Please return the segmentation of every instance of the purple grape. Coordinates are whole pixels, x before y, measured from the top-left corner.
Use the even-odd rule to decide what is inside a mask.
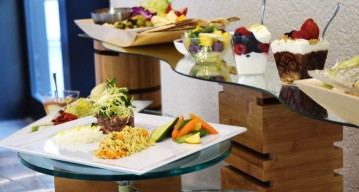
[[[220,52],[224,50],[224,46],[222,42],[220,41],[216,41],[218,42],[214,42],[212,46],[212,51],[216,52]]]
[[[189,46],[189,52],[191,53],[195,53],[200,52],[200,46],[197,44],[192,42]]]

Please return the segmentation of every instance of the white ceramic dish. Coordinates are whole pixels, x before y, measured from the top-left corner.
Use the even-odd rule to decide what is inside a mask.
[[[319,80],[313,78],[311,79],[299,80],[294,82],[300,89],[320,105],[326,109],[349,123],[359,126],[359,97],[344,93],[324,87],[322,82]]]
[[[190,155],[221,142],[246,131],[246,128],[234,126],[216,124],[212,124],[220,134],[214,135],[207,135],[201,139],[201,144],[179,144],[173,141],[169,138],[157,143],[153,146],[140,152],[127,157],[113,160],[104,160],[93,157],[92,151],[97,149],[98,143],[87,144],[83,144],[75,146],[70,150],[62,148],[54,144],[50,138],[59,131],[71,128],[80,125],[87,125],[96,121],[95,118],[89,117],[57,126],[50,129],[42,130],[41,134],[36,134],[31,137],[29,137],[27,132],[19,131],[0,141],[0,146],[12,150],[20,152],[44,157],[59,160],[112,170],[125,172],[140,175]],[[148,115],[139,113],[135,113],[135,125],[147,129],[150,133],[156,128],[168,122],[173,118],[160,116]],[[23,140],[20,143],[19,137]],[[23,137],[25,133],[27,137]]]
[[[178,49],[176,50],[185,56],[188,57],[190,56],[184,45],[184,42],[183,44],[182,39],[177,39],[173,41],[174,44],[176,49]]]

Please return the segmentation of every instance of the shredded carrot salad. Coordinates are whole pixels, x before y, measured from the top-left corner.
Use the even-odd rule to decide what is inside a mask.
[[[132,127],[127,126],[120,132],[116,131],[111,133],[107,135],[104,141],[100,142],[99,148],[92,153],[98,158],[105,159],[115,159],[125,157],[140,151],[154,145],[156,141],[150,139],[148,131],[142,128],[138,127]]]

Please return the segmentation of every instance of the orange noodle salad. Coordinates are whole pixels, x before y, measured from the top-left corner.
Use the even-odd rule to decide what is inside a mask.
[[[99,147],[93,154],[98,158],[105,159],[115,159],[128,156],[135,153],[154,145],[156,141],[150,139],[148,131],[142,128],[138,127],[132,127],[127,126],[120,132],[116,131],[112,132],[107,135],[104,141],[100,142]]]

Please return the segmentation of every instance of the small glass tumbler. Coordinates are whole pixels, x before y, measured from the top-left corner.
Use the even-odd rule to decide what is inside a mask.
[[[51,91],[41,95],[43,105],[46,113],[47,115],[55,112],[58,111],[68,104],[72,102],[73,102],[79,98],[80,91],[74,90],[65,90],[61,91]]]

